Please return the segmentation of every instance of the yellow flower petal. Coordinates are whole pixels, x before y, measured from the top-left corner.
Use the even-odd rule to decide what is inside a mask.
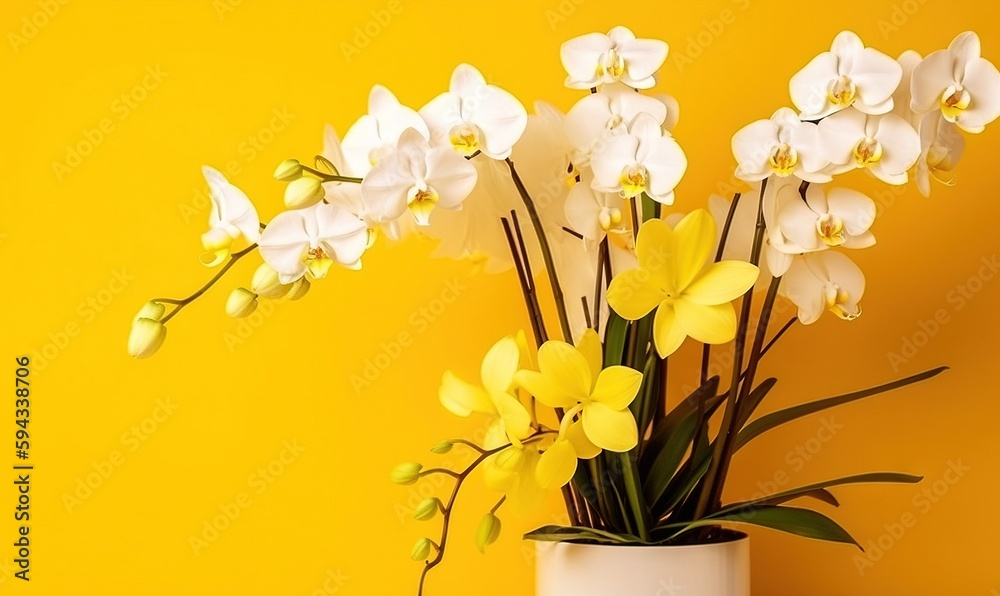
[[[657,352],[661,358],[665,358],[673,353],[681,346],[687,335],[684,330],[677,322],[677,315],[673,304],[665,301],[659,307],[654,318],[653,330],[654,342]]]
[[[518,386],[523,388],[545,405],[554,408],[570,408],[578,404],[579,398],[568,394],[562,386],[558,385],[555,381],[536,371],[522,370],[517,372],[515,379]]]
[[[622,318],[629,320],[638,320],[653,310],[665,298],[665,292],[663,287],[656,284],[651,275],[646,269],[641,268],[623,271],[614,277],[606,293],[607,302]]]
[[[675,254],[678,240],[675,233],[665,221],[658,219],[651,219],[642,225],[639,232],[636,248],[636,254],[641,268],[646,269],[650,275],[652,284],[662,287],[664,291],[672,292],[676,287],[674,271],[675,267]]]
[[[592,384],[591,370],[587,360],[577,348],[563,341],[551,340],[542,345],[538,354],[540,372],[568,395],[574,397],[578,402],[589,397]]]
[[[716,226],[715,221],[705,209],[696,209],[685,216],[674,228],[676,247],[675,260],[676,268],[675,277],[677,290],[681,292],[690,284],[703,269],[708,259],[716,239]]]
[[[638,438],[637,424],[630,410],[617,410],[598,402],[591,402],[584,407],[582,418],[583,427],[588,438],[597,446],[608,451],[625,452],[636,446]]]
[[[741,296],[755,284],[759,274],[759,268],[745,261],[733,260],[727,260],[711,264],[705,268],[683,292],[682,296],[686,299],[699,304],[712,305],[727,303]]]
[[[603,367],[603,347],[601,343],[599,335],[593,329],[587,328],[577,343],[577,348],[583,355],[587,361],[591,375],[591,380],[596,380]]]
[[[627,408],[633,401],[639,390],[643,376],[642,373],[626,366],[615,365],[602,370],[595,385],[591,400],[605,404],[613,409],[620,410]]]
[[[480,388],[461,380],[450,371],[446,371],[442,377],[442,381],[439,391],[439,398],[441,403],[447,410],[456,415],[466,417],[474,412],[490,414],[495,414],[496,410],[488,394]]]
[[[499,417],[495,417],[488,426],[484,436],[482,444],[483,448],[490,450],[496,449],[512,443],[507,433],[503,419]]]
[[[719,344],[728,342],[735,337],[737,323],[735,311],[731,303],[727,302],[719,305],[702,305],[682,298],[675,303],[677,322],[686,334],[698,341],[710,344]]]
[[[497,394],[493,396],[494,404],[504,425],[507,436],[513,441],[525,438],[531,434],[531,419],[529,413],[523,404],[511,395],[507,394]]]
[[[481,376],[483,385],[489,394],[505,393],[510,389],[521,358],[520,350],[514,337],[508,336],[495,343],[486,354],[481,365]]]
[[[601,453],[602,449],[598,447],[587,437],[583,427],[582,422],[578,421],[570,424],[566,432],[566,438],[573,446],[578,458],[583,459],[591,459]]]
[[[575,450],[571,443],[566,440],[558,440],[541,455],[535,473],[535,478],[540,486],[547,489],[559,488],[569,482],[576,471],[578,461]]]

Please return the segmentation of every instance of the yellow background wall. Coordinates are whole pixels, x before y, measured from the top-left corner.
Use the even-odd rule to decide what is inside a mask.
[[[14,488],[5,475],[0,487],[0,589],[11,594],[413,594],[419,566],[408,559],[411,544],[423,533],[435,536],[439,527],[407,520],[409,509],[432,484],[400,489],[387,482],[387,470],[404,459],[436,460],[425,450],[444,437],[475,435],[480,422],[454,419],[436,404],[436,387],[444,368],[472,378],[488,345],[526,323],[514,276],[478,274],[468,263],[426,259],[433,244],[417,240],[372,250],[361,273],[339,270],[298,303],[280,303],[246,323],[227,318],[221,310],[229,287],[246,283],[255,264],[242,262],[229,281],[171,322],[167,343],[154,359],[133,362],[124,351],[131,316],[145,300],[157,295],[184,296],[209,276],[197,261],[208,208],[198,166],[214,164],[254,198],[265,221],[279,211],[282,187],[270,174],[283,157],[307,158],[319,151],[325,122],[343,132],[365,109],[369,86],[382,82],[415,108],[446,88],[452,67],[467,60],[526,103],[544,98],[567,110],[580,94],[563,88],[558,44],[573,36],[622,24],[672,45],[658,88],[676,95],[683,109],[677,134],[692,164],[677,193],[679,209],[698,207],[731,176],[730,137],[739,127],[788,103],[787,79],[847,27],[891,56],[913,47],[925,55],[969,28],[980,32],[986,57],[1000,63],[1000,4],[994,1],[873,0],[863,3],[794,3],[764,0],[664,1],[421,2],[410,0],[349,2],[24,0],[0,4],[0,70],[4,121],[0,225],[2,376],[13,377],[15,355],[34,354],[32,582],[12,579]],[[837,488],[843,507],[830,513],[872,550],[863,560],[856,549],[753,530],[753,592],[762,596],[923,595],[995,595],[1000,588],[997,544],[998,432],[997,378],[1000,284],[987,264],[997,257],[996,155],[1000,154],[1000,123],[969,143],[957,188],[936,187],[928,201],[911,186],[896,194],[860,175],[850,179],[880,202],[876,248],[856,255],[868,277],[864,316],[850,325],[828,316],[812,328],[795,328],[766,361],[762,374],[781,378],[765,409],[830,395],[946,363],[954,368],[934,382],[832,412],[818,416],[766,436],[738,456],[727,495],[733,498],[866,470],[899,470],[927,475],[922,485]],[[557,502],[528,520],[506,516],[502,540],[483,558],[472,546],[474,524],[495,498],[473,481],[455,528],[453,549],[430,581],[430,594],[530,594],[533,561],[519,533],[559,518]],[[204,527],[225,510],[239,515],[211,541]],[[357,391],[351,379],[377,360],[388,366]],[[13,396],[5,397],[1,430],[13,435]],[[67,151],[88,141],[94,149],[67,165]],[[413,340],[394,348],[400,332]],[[196,553],[191,536],[207,540]],[[458,453],[440,459],[462,464]]]

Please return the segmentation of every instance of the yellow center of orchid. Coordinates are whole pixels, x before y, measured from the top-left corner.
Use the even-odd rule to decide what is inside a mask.
[[[640,194],[647,189],[648,181],[648,171],[642,164],[634,164],[624,168],[620,178],[620,183],[622,187],[620,194],[623,198],[632,198]]]
[[[603,231],[608,232],[612,227],[616,227],[622,223],[622,213],[620,209],[616,208],[603,208],[599,214],[599,223]]]
[[[830,83],[828,90],[828,97],[831,103],[838,107],[844,108],[852,105],[857,95],[857,86],[848,76],[842,75]]]
[[[449,137],[451,143],[454,149],[460,154],[468,157],[480,150],[482,142],[482,132],[477,125],[468,123],[464,123],[454,127],[450,130]]]
[[[431,187],[421,189],[417,187],[412,187],[408,194],[408,207],[413,215],[418,225],[425,226],[429,225],[429,216],[439,200],[439,194]]]
[[[322,247],[315,247],[307,249],[303,256],[303,261],[306,265],[310,274],[315,278],[321,278],[325,277],[333,263],[333,259],[328,255]]]
[[[783,177],[787,177],[793,173],[798,163],[798,156],[796,150],[786,143],[783,142],[776,146],[769,157],[769,165],[773,173]]]
[[[606,74],[616,80],[621,78],[625,72],[625,59],[619,54],[615,48],[611,48],[603,57],[597,68],[598,75],[602,75]]]
[[[944,91],[940,100],[940,104],[943,117],[950,122],[956,122],[971,102],[971,97],[968,91],[964,89],[961,85],[953,84]]]
[[[842,245],[846,239],[843,220],[837,216],[829,213],[823,215],[817,220],[816,225],[817,232],[825,244],[833,247]]]
[[[867,137],[859,141],[852,151],[853,157],[858,167],[863,168],[868,168],[877,164],[881,161],[883,154],[883,149],[881,144],[877,140]]]
[[[857,319],[862,313],[860,304],[855,304],[851,305],[851,299],[850,295],[836,284],[833,284],[826,289],[826,305],[829,310],[841,319],[849,321]]]

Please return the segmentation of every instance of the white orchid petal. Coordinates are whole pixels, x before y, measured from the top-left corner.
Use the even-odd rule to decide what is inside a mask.
[[[439,193],[438,206],[447,209],[455,209],[467,198],[476,185],[478,175],[475,166],[463,157],[447,147],[439,147],[429,151],[427,155],[427,183]]]
[[[963,111],[958,120],[959,126],[967,130],[978,129],[994,121],[1000,114],[1000,73],[993,64],[982,58],[976,58],[969,63],[962,83],[971,96],[971,100],[967,109]]]
[[[576,89],[588,89],[598,82],[596,70],[602,54],[614,47],[615,43],[609,36],[599,33],[591,33],[567,41],[561,46],[560,55],[562,63],[569,76],[565,82],[568,87]]]
[[[920,114],[938,109],[941,96],[946,89],[956,81],[954,66],[955,58],[946,50],[939,50],[930,54],[914,68],[911,81],[911,109]]]

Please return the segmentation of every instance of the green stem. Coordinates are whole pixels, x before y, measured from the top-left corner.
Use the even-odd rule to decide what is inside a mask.
[[[562,291],[559,281],[551,251],[542,223],[534,203],[516,170],[513,162],[508,157],[506,160],[512,180],[527,210],[537,237],[552,290],[564,340],[571,343],[573,338]]]
[[[622,467],[627,499],[636,525],[637,535],[644,541],[649,541],[649,523],[648,514],[642,496],[641,485],[636,464],[629,452],[618,454]]]
[[[763,347],[767,329],[780,284],[781,277],[773,277],[769,287],[762,308],[748,362],[735,406],[736,413],[735,420],[743,420],[740,410],[752,390],[758,365],[763,353]],[[724,438],[719,467],[713,483],[713,492],[711,501],[713,509],[721,504],[721,495],[732,456],[736,436],[740,429],[735,427],[728,430]]]
[[[326,173],[307,166],[300,163],[300,167],[304,170],[319,178],[325,182],[343,182],[359,184],[363,182],[363,178],[341,176]]]
[[[426,562],[421,572],[418,587],[418,596],[423,596],[426,578],[430,570],[439,565],[443,561],[448,541],[451,518],[458,495],[464,483],[475,469],[491,456],[513,445],[509,443],[491,450],[483,450],[479,456],[461,472],[451,472],[456,479],[455,486],[449,499],[443,510],[443,517],[441,538],[437,547],[437,553],[431,561]],[[554,431],[544,431],[533,434],[521,443],[528,444],[537,441],[542,435],[550,434]],[[494,508],[494,512],[503,502],[503,498]]]
[[[701,490],[695,513],[694,520],[703,517],[716,493],[716,480],[722,461],[724,443],[732,430],[743,367],[743,361],[752,303],[753,286],[743,296],[737,333],[735,338],[733,372],[723,421],[713,450],[712,459]],[[750,256],[751,264],[758,265],[763,240],[765,225],[763,213],[763,203],[768,179],[764,178],[761,183],[756,226]]]
[[[721,262],[728,239],[738,203],[741,197],[741,193],[735,193],[730,205],[723,228],[722,233],[715,257],[714,262]],[[711,344],[704,344],[703,348],[700,381],[700,385],[704,385],[708,379],[709,366],[711,350]],[[700,429],[700,423],[698,428]]]
[[[165,324],[184,308],[202,295],[224,276],[229,269],[244,256],[248,254],[257,248],[257,244],[253,244],[238,252],[232,254],[226,264],[204,285],[198,290],[189,296],[183,299],[158,299],[155,301],[176,304],[176,308],[161,319],[160,323]]]

